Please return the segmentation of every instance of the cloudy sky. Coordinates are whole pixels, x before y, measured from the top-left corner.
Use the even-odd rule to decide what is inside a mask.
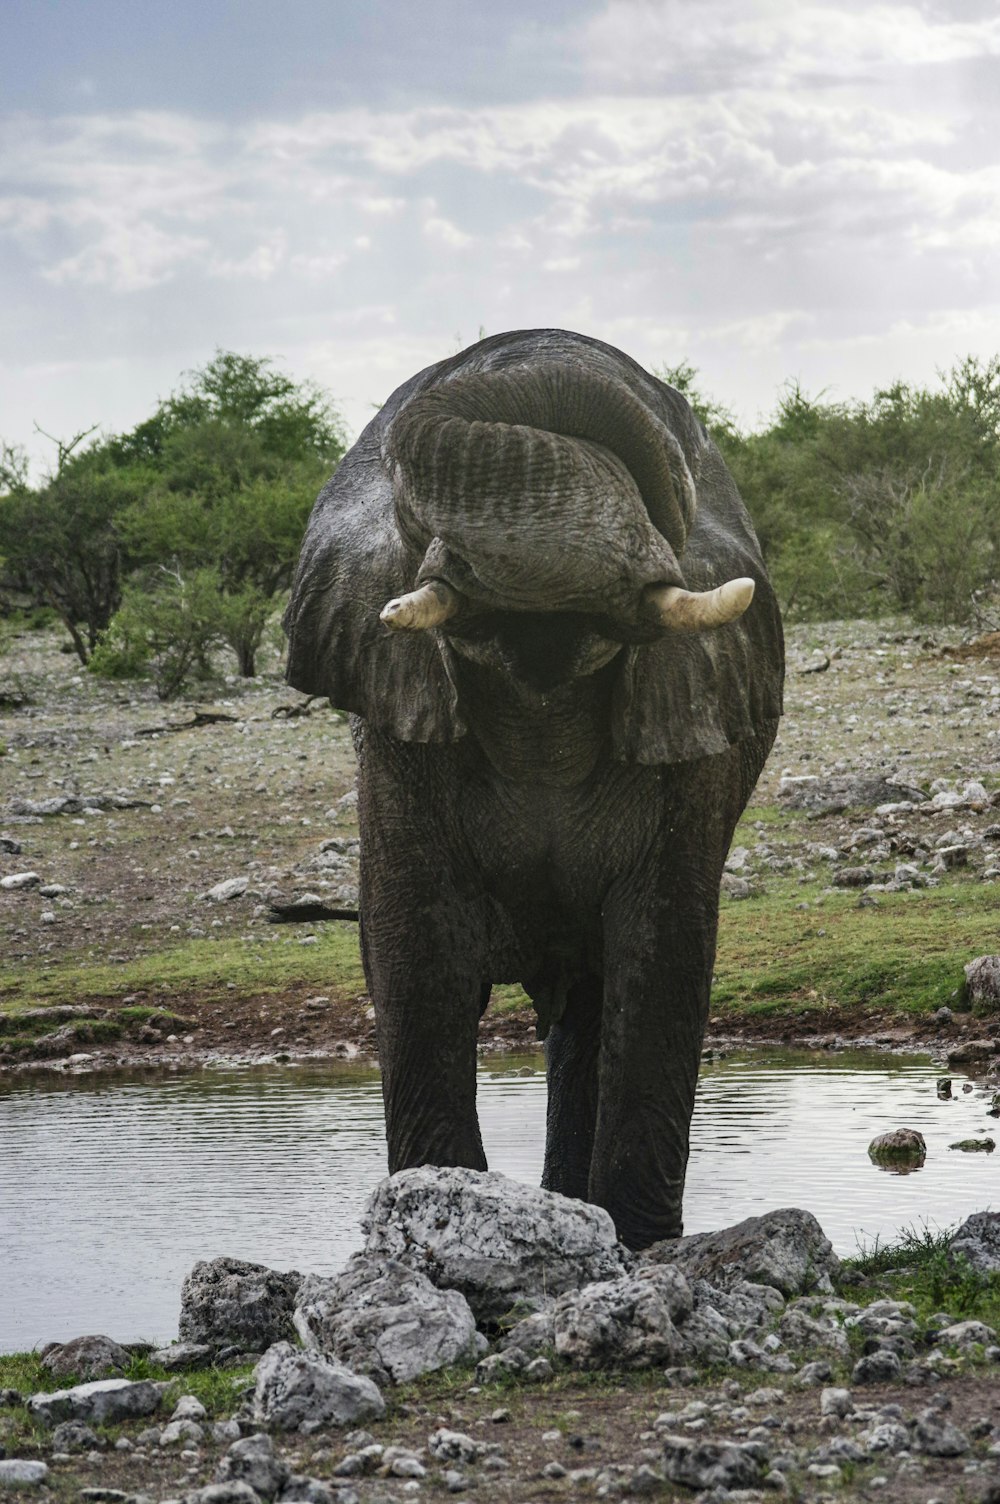
[[[598,335],[652,366],[690,359],[706,390],[751,424],[770,412],[787,377],[835,397],[862,396],[897,376],[924,382],[965,354],[1000,352],[1000,13],[994,0],[508,0],[2,0],[0,71],[0,436],[45,457],[32,423],[64,437],[95,422],[112,431],[133,425],[218,347],[276,357],[294,377],[313,377],[333,393],[353,433],[404,377],[486,332],[550,324]]]

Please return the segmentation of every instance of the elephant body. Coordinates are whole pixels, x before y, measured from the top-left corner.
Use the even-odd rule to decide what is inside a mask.
[[[535,1003],[546,1048],[548,1098],[544,1185],[606,1206],[630,1247],[679,1234],[691,1118],[714,959],[721,873],[734,829],[770,749],[780,712],[783,663],[780,620],[746,513],[721,460],[682,397],[607,345],[559,330],[501,334],[419,374],[397,391],[367,429],[316,502],[287,614],[290,682],[349,711],[358,755],[362,954],[376,1015],[391,1170],[428,1162],[486,1168],[475,1109],[476,1030],[493,982],[521,982]],[[713,589],[736,575],[755,581],[753,603],[736,618],[703,630],[665,628],[677,596]],[[391,626],[428,610],[431,625]]]

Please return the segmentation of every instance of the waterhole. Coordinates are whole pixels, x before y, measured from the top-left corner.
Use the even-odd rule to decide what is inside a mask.
[[[0,1351],[15,1351],[95,1331],[122,1341],[176,1337],[181,1281],[196,1260],[226,1255],[303,1272],[333,1273],[360,1243],[359,1219],[366,1196],[386,1169],[379,1076],[374,1069],[326,1063],[163,1074],[20,1078],[0,1086]],[[998,1125],[987,1114],[991,1093],[955,1075],[951,1100],[939,1100],[934,1084],[942,1072],[926,1057],[847,1052],[830,1055],[764,1049],[704,1063],[700,1079],[685,1207],[686,1232],[712,1230],[780,1206],[809,1208],[843,1256],[911,1227],[945,1228],[972,1212],[996,1206],[1000,1155],[968,1155],[948,1149],[954,1140],[986,1135]],[[484,1063],[479,1075],[479,1110],[490,1167],[537,1185],[541,1168],[546,1094],[540,1056],[521,1056]],[[927,1164],[905,1177],[879,1171],[866,1156],[873,1135],[895,1126],[914,1126],[927,1139]]]

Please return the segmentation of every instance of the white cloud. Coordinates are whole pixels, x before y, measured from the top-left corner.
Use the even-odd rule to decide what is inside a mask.
[[[464,250],[473,243],[473,237],[462,230],[451,221],[438,215],[425,219],[423,226],[423,232],[429,239],[450,249]]]

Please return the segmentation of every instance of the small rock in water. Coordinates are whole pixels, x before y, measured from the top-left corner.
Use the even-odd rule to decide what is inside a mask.
[[[995,1150],[996,1144],[993,1138],[987,1137],[982,1139],[972,1138],[957,1141],[949,1145],[950,1149],[968,1153],[991,1153]]]
[[[926,1157],[926,1146],[924,1138],[918,1131],[907,1128],[900,1128],[876,1136],[869,1145],[868,1152],[873,1162],[881,1167],[899,1169],[916,1168],[923,1164]]]

